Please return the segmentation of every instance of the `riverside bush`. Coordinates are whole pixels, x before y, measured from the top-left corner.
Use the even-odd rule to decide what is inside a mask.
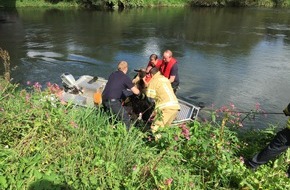
[[[0,172],[0,189],[27,190],[55,189],[183,189],[289,189],[288,179],[285,175],[286,163],[290,158],[288,152],[275,161],[261,167],[255,173],[244,167],[242,155],[255,153],[274,135],[274,128],[267,132],[257,131],[259,138],[251,138],[253,132],[249,133],[245,131],[242,135],[231,122],[232,115],[226,114],[221,118],[204,122],[196,121],[189,123],[183,123],[177,126],[161,129],[154,135],[134,127],[128,132],[123,123],[117,122],[114,117],[106,114],[99,108],[87,108],[79,107],[69,104],[64,104],[56,99],[54,95],[58,90],[58,86],[50,83],[47,88],[43,90],[39,82],[29,86],[26,90],[1,79],[0,84]],[[251,145],[256,143],[254,147],[248,146],[244,143]],[[261,140],[263,144],[256,141]]]

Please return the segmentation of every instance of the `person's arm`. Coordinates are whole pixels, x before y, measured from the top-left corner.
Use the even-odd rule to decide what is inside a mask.
[[[156,95],[156,91],[154,87],[155,84],[149,84],[146,90],[146,95],[148,98],[155,99]]]
[[[171,75],[170,76],[169,80],[171,83],[174,82],[175,78],[175,76]]]
[[[151,64],[150,66],[149,64],[146,69],[146,73],[149,73],[152,68]]]
[[[132,81],[135,85],[140,79],[140,77],[138,75],[135,77],[134,78]]]
[[[135,86],[134,86],[130,89],[135,95],[139,95],[140,94],[140,90]]]
[[[134,84],[128,76],[126,76],[124,80],[125,80],[124,83],[128,90],[129,88],[135,95],[139,95],[140,93],[139,89]]]
[[[178,71],[177,62],[176,65],[175,63],[171,69],[169,80],[171,83],[175,81],[175,78],[178,73]]]

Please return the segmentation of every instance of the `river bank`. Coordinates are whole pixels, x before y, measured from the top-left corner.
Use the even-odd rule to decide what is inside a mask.
[[[175,1],[166,0],[161,2],[157,0],[150,0],[139,2],[141,1],[135,0],[123,2],[115,0],[111,1],[99,0],[73,0],[69,1],[57,0],[12,0],[10,1],[0,0],[0,8],[17,7],[55,7],[53,8],[60,7],[71,7],[93,9],[120,9],[129,8],[152,7],[164,7],[175,6],[181,7],[185,6],[200,7],[273,7],[271,8],[278,7],[290,7],[290,0],[282,0],[278,1],[274,0],[260,0],[256,1],[254,0],[243,1],[237,0],[223,0],[219,1],[211,0],[193,0],[189,1],[185,0],[173,0]]]
[[[224,115],[222,122],[215,120],[203,122],[197,120],[191,123],[185,123],[178,126],[165,128],[157,132],[160,138],[156,139],[150,134],[137,127],[127,131],[121,122],[112,123],[112,118],[97,108],[88,108],[76,107],[70,104],[64,104],[49,97],[59,89],[58,85],[50,84],[45,90],[37,83],[29,84],[26,89],[21,88],[6,81],[1,76],[0,81],[0,159],[0,189],[59,189],[110,189],[114,188],[123,189],[272,189],[278,186],[282,189],[289,189],[288,179],[285,175],[285,163],[289,158],[289,154],[281,155],[272,168],[270,164],[261,167],[256,172],[246,169],[243,164],[243,160],[259,150],[266,143],[275,135],[273,128],[263,131],[256,131],[252,130],[241,134],[237,133],[239,130],[231,124],[231,115]]]

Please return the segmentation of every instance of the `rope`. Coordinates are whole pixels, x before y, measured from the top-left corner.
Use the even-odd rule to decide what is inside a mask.
[[[250,114],[285,114],[282,112],[258,112],[254,111],[250,110],[252,111],[219,111],[222,112],[235,113]],[[216,110],[210,109],[203,109],[201,110],[210,111],[214,111]]]
[[[252,111],[232,111],[228,110],[230,111],[219,111],[222,112],[231,113],[235,113],[246,114],[246,116],[241,119],[241,123],[243,123],[243,121],[251,115],[253,115],[253,120],[255,117],[255,115],[260,114],[264,114],[264,115],[268,114],[279,115],[281,114],[286,115],[282,112],[259,112],[251,110]],[[210,109],[202,109],[205,110],[210,111],[214,111],[216,110]]]

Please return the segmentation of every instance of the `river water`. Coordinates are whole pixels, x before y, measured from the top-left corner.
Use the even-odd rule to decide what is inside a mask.
[[[65,72],[69,72],[77,78],[82,75],[92,75],[107,78],[112,71],[116,69],[116,64],[121,60],[125,60],[130,64],[129,74],[132,78],[135,74],[134,70],[146,66],[150,54],[155,53],[161,56],[164,50],[170,49],[178,61],[181,83],[177,96],[197,105],[203,102],[207,109],[213,105],[215,109],[233,103],[239,111],[251,111],[258,102],[265,112],[281,112],[290,101],[290,10],[286,9],[228,8],[154,8],[107,12],[97,11],[24,8],[23,9],[7,10],[0,9],[0,47],[10,52],[13,81],[25,85],[27,81],[44,83],[51,82],[61,84],[60,75]],[[287,118],[283,115],[269,114],[265,117],[261,116],[252,121],[248,121],[247,126],[265,128],[268,122],[283,126]],[[201,113],[201,117],[209,113],[204,109]],[[4,72],[4,66],[0,65],[0,73]]]

